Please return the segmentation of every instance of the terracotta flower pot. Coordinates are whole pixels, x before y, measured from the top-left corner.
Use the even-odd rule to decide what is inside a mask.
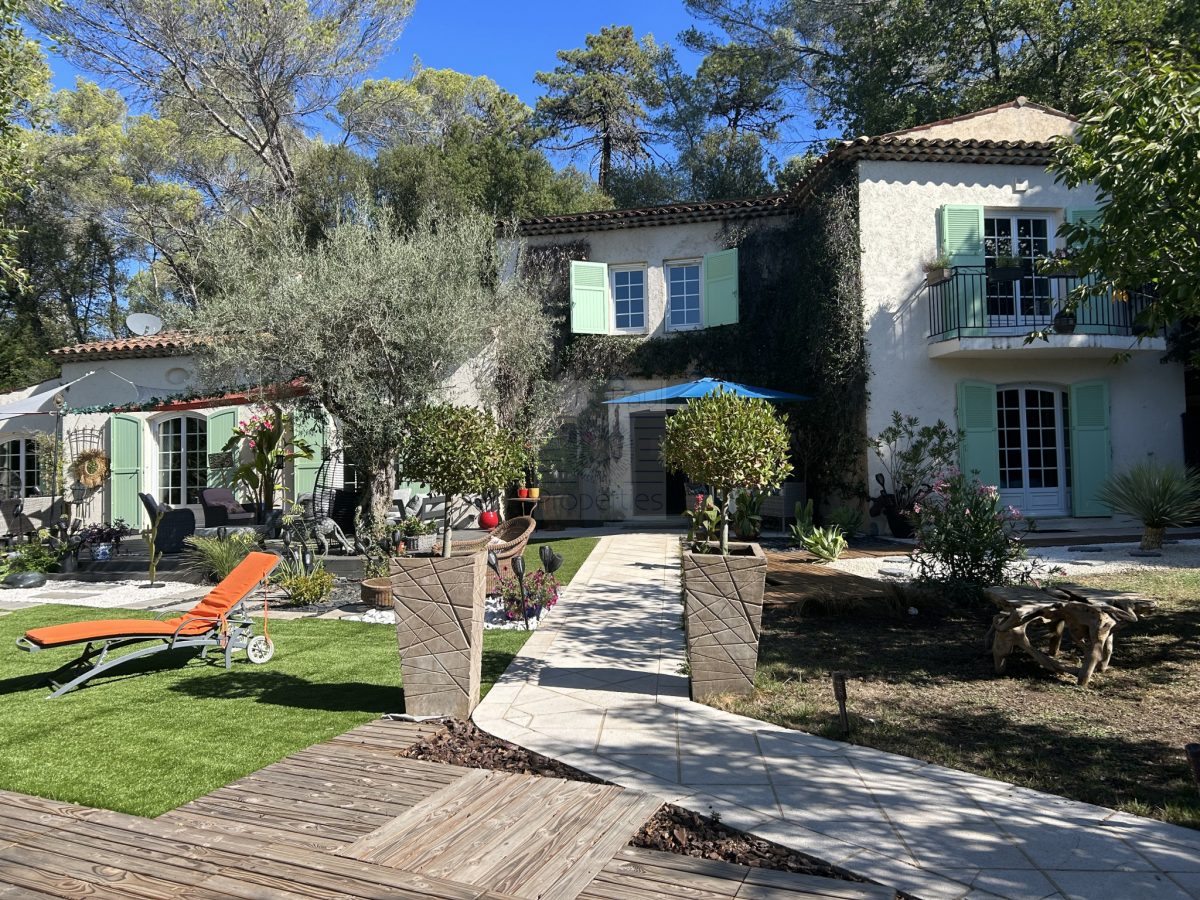
[[[518,498],[524,499],[529,497],[529,489],[525,488],[519,488],[517,492]]]

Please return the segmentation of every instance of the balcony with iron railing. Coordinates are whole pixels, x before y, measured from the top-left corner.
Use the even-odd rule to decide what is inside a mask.
[[[1146,292],[1113,292],[1088,298],[1069,311],[1064,309],[1074,290],[1088,279],[1069,273],[1045,275],[1026,270],[1000,270],[982,266],[961,266],[945,269],[940,277],[931,277],[924,290],[930,316],[930,357],[983,356],[1020,349],[1031,357],[1065,354],[1102,356],[1125,350],[1164,350],[1166,342],[1161,335],[1149,335],[1137,319],[1152,299]],[[1034,332],[1044,333],[1045,339],[1026,340]]]

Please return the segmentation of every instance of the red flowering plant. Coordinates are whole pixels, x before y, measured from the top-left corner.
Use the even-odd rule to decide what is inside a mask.
[[[312,459],[313,451],[308,443],[301,439],[292,439],[290,446],[285,439],[292,417],[276,406],[253,409],[249,416],[238,423],[223,448],[224,453],[234,451],[237,464],[230,475],[231,487],[242,487],[255,503],[260,523],[267,521],[274,506],[276,492],[281,487],[277,480],[287,462],[297,458]]]
[[[543,612],[555,606],[558,601],[560,584],[555,576],[539,569],[525,577],[523,589],[517,577],[508,577],[501,582],[501,595],[506,615],[509,620],[537,620]]]
[[[953,469],[943,473],[912,509],[917,547],[914,557],[918,581],[938,586],[952,597],[967,599],[977,596],[980,590],[990,586],[1031,581],[1038,565],[1028,562],[1023,537],[1035,527],[1033,521],[1025,518],[1017,509],[1002,502],[997,487],[980,482],[975,472],[967,475]]]

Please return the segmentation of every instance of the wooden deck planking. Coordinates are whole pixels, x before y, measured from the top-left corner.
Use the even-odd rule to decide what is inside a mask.
[[[236,900],[340,897],[457,900],[522,897],[549,900],[754,900],[828,897],[843,900],[877,900],[893,893],[869,886],[761,870],[632,848],[626,842],[660,805],[657,798],[612,786],[464,768],[398,757],[397,753],[436,728],[381,720],[301,751],[153,820],[0,790],[0,898],[156,898],[184,896]]]

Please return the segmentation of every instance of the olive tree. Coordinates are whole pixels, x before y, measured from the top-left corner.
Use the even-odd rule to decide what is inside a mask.
[[[682,470],[691,481],[711,485],[721,514],[720,550],[723,554],[728,552],[729,506],[731,492],[736,489],[773,490],[793,469],[788,459],[789,435],[786,416],[779,416],[767,400],[742,397],[720,387],[714,392],[690,401],[683,409],[667,419],[662,451],[667,468]]]
[[[209,386],[267,388],[302,378],[308,406],[324,408],[336,418],[345,450],[367,472],[364,517],[368,526],[381,526],[393,494],[395,458],[403,453],[410,411],[446,397],[452,383],[478,385],[488,377],[489,361],[508,330],[528,327],[529,308],[521,275],[501,278],[494,220],[483,214],[440,215],[431,209],[410,229],[400,230],[386,209],[361,196],[318,243],[308,241],[296,210],[283,204],[265,209],[257,227],[217,226],[205,236],[201,264],[205,286],[202,300],[194,310],[179,310],[176,323],[196,333],[200,375]]]
[[[446,404],[433,404],[414,411],[407,419],[408,438],[401,468],[407,478],[427,484],[433,491],[445,497],[444,529],[441,555],[451,556],[451,508],[456,497],[493,491],[519,476],[523,454],[519,439],[501,425],[484,409]]]

